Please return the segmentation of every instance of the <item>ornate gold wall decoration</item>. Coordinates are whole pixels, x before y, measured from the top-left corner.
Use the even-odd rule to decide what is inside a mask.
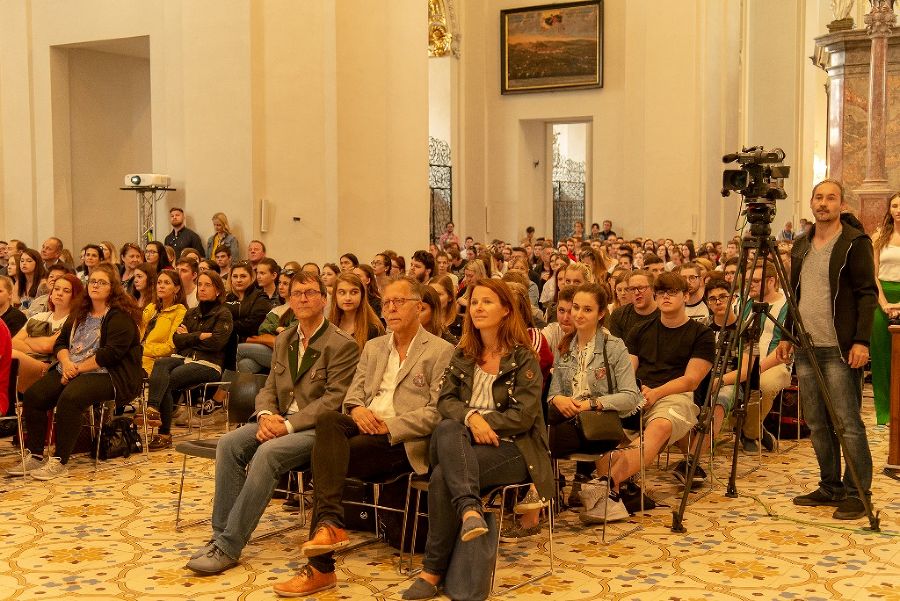
[[[454,17],[450,0],[428,0],[428,17],[429,21],[428,30],[428,51],[429,57],[458,56],[458,35],[455,31],[454,22]]]

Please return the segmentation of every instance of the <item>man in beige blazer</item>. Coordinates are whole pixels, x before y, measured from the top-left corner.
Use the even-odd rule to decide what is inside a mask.
[[[320,415],[316,425],[316,441],[312,455],[315,498],[309,540],[301,549],[310,560],[292,580],[274,585],[275,592],[283,596],[300,596],[335,587],[333,551],[347,545],[349,540],[343,528],[344,514],[341,503],[345,478],[349,476],[365,480],[380,480],[412,471],[423,474],[428,472],[428,445],[430,434],[441,419],[436,407],[441,377],[452,356],[453,348],[449,343],[427,332],[419,323],[423,285],[411,278],[403,277],[387,285],[382,300],[382,313],[392,333],[369,341],[364,348],[354,377],[343,403],[343,412],[325,412]]]
[[[216,449],[215,492],[212,518],[213,538],[193,556],[186,567],[201,575],[217,574],[235,565],[267,505],[280,477],[289,470],[308,465],[316,435],[315,424],[319,416],[339,409],[352,379],[359,357],[359,349],[355,340],[324,318],[326,291],[324,285],[316,275],[299,271],[291,282],[289,304],[298,319],[298,326],[281,332],[276,339],[270,374],[256,399],[255,421],[227,434],[220,439]]]

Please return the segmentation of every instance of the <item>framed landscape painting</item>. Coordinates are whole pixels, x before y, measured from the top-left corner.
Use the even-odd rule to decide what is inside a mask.
[[[501,94],[602,87],[603,8],[602,0],[588,0],[505,10],[501,11]]]

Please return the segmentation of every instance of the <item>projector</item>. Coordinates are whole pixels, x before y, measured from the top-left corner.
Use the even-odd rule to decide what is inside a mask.
[[[147,187],[164,188],[169,187],[171,179],[169,175],[159,174],[130,174],[125,176],[124,181],[124,187]]]

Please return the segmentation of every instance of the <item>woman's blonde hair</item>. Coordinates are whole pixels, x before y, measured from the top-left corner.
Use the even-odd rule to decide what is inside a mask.
[[[212,215],[212,220],[218,220],[222,225],[223,231],[225,235],[230,234],[230,228],[227,216],[223,212],[218,212]]]

